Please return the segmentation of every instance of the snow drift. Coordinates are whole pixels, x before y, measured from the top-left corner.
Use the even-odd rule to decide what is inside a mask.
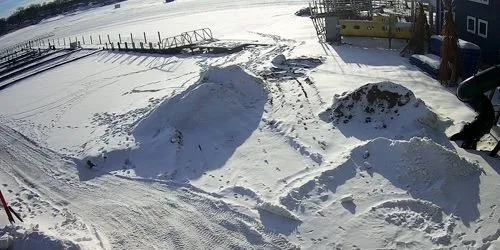
[[[333,105],[325,111],[320,114],[320,118],[327,122],[332,122],[347,135],[357,137],[361,139],[370,139],[378,137],[386,137],[394,139],[408,139],[414,136],[418,136],[422,137],[427,136],[439,141],[448,141],[443,139],[446,122],[442,121],[434,112],[429,109],[421,99],[416,98],[412,91],[398,84],[386,81],[387,82],[372,83],[366,84],[351,92],[346,93],[334,97]],[[360,130],[366,130],[365,133],[360,133]]]
[[[182,180],[199,177],[204,171],[221,167],[229,159],[236,148],[244,142],[257,127],[261,119],[267,98],[267,94],[259,80],[236,65],[222,68],[214,67],[210,68],[203,74],[198,82],[181,93],[165,101],[143,119],[139,121],[130,133],[134,138],[137,145],[133,148],[109,152],[105,155],[89,158],[94,163],[107,171],[120,170],[135,176]]]
[[[466,225],[479,217],[479,178],[482,171],[478,165],[470,162],[429,139],[413,138],[408,141],[399,141],[382,138],[377,138],[353,149],[344,163],[335,168],[327,170],[293,189],[279,200],[289,210],[299,213],[298,215],[319,215],[323,217],[331,217],[346,231],[339,242],[345,242],[345,247],[355,243],[361,248],[386,247],[396,247],[396,245],[385,245],[389,242],[405,241],[398,238],[398,232],[410,231],[416,235],[413,239],[415,244],[420,240],[432,244],[449,245],[457,219]],[[356,216],[350,220],[344,216],[345,222],[333,215],[346,210]],[[377,234],[376,240],[358,236],[360,223],[364,225],[363,233]],[[341,203],[341,198],[354,193],[352,204]],[[416,244],[415,249],[424,246]]]
[[[12,249],[21,250],[38,249],[42,250],[65,249],[72,250],[81,249],[78,245],[70,241],[57,239],[53,237],[46,235],[35,228],[31,229],[25,229],[21,227],[7,226],[0,230],[0,249]]]

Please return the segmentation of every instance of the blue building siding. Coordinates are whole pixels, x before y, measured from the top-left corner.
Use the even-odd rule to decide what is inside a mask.
[[[496,64],[500,63],[500,0],[489,0],[489,4],[485,4],[469,0],[455,0],[454,3],[455,20],[460,38],[467,41],[474,43],[481,47],[481,56],[484,61],[491,64]],[[487,23],[487,31],[485,32],[486,25]],[[476,0],[480,2],[485,0]]]

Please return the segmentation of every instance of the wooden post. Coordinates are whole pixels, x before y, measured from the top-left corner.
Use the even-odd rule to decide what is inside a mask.
[[[111,43],[110,42],[112,51],[114,51],[114,45],[115,44]]]
[[[102,44],[101,35],[99,35],[99,44],[101,45]]]
[[[388,35],[389,49],[392,49],[392,44],[393,28],[393,20],[392,22],[393,16],[391,15],[389,15],[388,30]]]
[[[415,20],[416,16],[415,18],[415,2],[413,1],[411,1],[411,19],[414,20]]]
[[[82,41],[85,46],[85,40],[83,35],[82,37]]]
[[[107,38],[108,36],[108,41],[111,45],[110,37],[108,33]]]
[[[125,50],[128,50],[128,44],[129,43],[125,42]]]
[[[93,44],[93,40],[91,34],[90,37],[91,44]]]
[[[134,43],[133,34],[131,33],[130,32],[131,42]]]
[[[106,43],[105,46],[106,46],[106,50],[108,50],[108,43]]]
[[[119,38],[119,42],[121,43],[122,42],[121,38],[121,34],[118,34]]]
[[[120,42],[117,43],[118,50],[120,50],[121,49]]]
[[[159,40],[158,45],[159,45],[159,49],[161,49],[161,36],[159,30],[158,32],[158,36]]]
[[[140,43],[141,50],[145,49],[144,48],[144,44],[145,43],[141,42]]]
[[[144,38],[144,43],[147,43],[146,34],[147,33],[143,32]]]
[[[152,42],[149,42],[149,46],[150,50],[153,50],[153,47]]]

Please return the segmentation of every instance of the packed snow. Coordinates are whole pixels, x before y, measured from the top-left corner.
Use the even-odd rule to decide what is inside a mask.
[[[363,39],[363,43],[335,46],[319,43],[311,20],[293,14],[307,5],[307,1],[179,0],[167,4],[151,0],[128,0],[118,9],[109,6],[58,17],[0,37],[1,47],[52,31],[58,37],[83,35],[154,34],[160,29],[164,36],[204,27],[212,28],[215,37],[224,41],[246,40],[259,44],[231,54],[198,54],[162,55],[103,51],[23,80],[0,91],[0,188],[8,203],[25,220],[11,225],[0,210],[0,247],[11,246],[16,249],[323,249],[500,249],[500,216],[498,212],[500,160],[480,151],[465,151],[446,138],[475,116],[474,112],[455,97],[453,89],[446,88],[399,56],[398,49],[388,50],[384,41]]]

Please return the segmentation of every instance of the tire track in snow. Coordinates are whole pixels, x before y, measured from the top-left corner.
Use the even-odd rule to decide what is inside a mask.
[[[49,206],[63,208],[74,215],[76,220],[71,220],[67,226],[57,228],[58,231],[71,230],[86,230],[97,246],[101,245],[103,249],[194,249],[215,247],[232,248],[241,248],[274,249],[295,247],[279,236],[266,232],[261,224],[251,217],[238,212],[228,204],[221,201],[193,191],[187,188],[171,187],[167,185],[153,182],[147,183],[128,180],[108,175],[86,181],[78,180],[84,175],[92,175],[93,170],[78,167],[81,173],[77,172],[73,163],[66,161],[54,152],[40,147],[12,129],[0,125],[0,145],[3,150],[0,154],[0,159],[5,163],[0,165],[1,170],[11,176],[16,177],[20,186],[28,186],[46,200]],[[81,227],[72,228],[71,223],[80,223]]]

